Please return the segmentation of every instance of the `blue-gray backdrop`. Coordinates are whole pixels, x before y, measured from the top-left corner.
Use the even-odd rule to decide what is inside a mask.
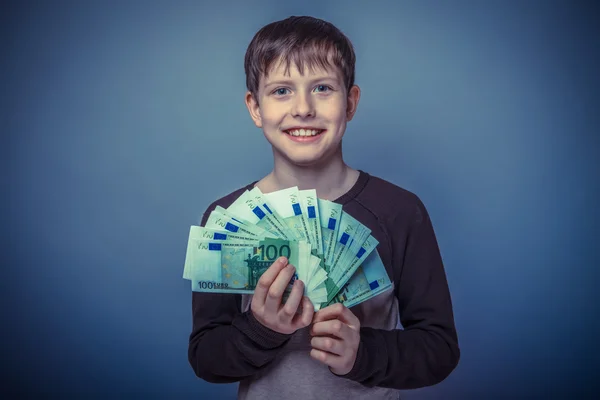
[[[243,55],[252,36],[263,24],[292,15],[308,14],[332,21],[352,39],[358,55],[357,80],[363,95],[356,118],[349,126],[343,146],[348,163],[419,194],[432,215],[451,287],[462,353],[460,365],[448,379],[434,387],[405,393],[406,399],[455,398],[517,398],[538,395],[578,395],[596,387],[598,306],[593,292],[598,269],[599,116],[599,12],[592,2],[521,1],[399,2],[304,1],[299,4],[274,1],[245,2],[129,1],[3,1],[0,10],[0,113],[2,180],[2,391],[26,395],[57,394],[167,398],[235,398],[236,385],[211,385],[196,378],[188,364],[186,351],[191,322],[189,283],[181,278],[188,229],[212,200],[266,174],[271,167],[271,149],[244,109]]]

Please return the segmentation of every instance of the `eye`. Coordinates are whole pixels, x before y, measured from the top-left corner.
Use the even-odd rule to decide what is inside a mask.
[[[319,85],[314,89],[319,92],[323,92],[327,91],[332,90],[332,88],[326,85]]]
[[[279,96],[283,96],[283,95],[287,94],[288,89],[286,88],[276,88],[272,93]]]

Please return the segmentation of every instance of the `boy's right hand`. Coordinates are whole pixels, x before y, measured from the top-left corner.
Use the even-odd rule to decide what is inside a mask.
[[[264,326],[274,331],[284,334],[291,334],[301,328],[308,326],[312,321],[314,313],[314,307],[309,299],[303,296],[304,290],[304,283],[297,279],[286,302],[282,305],[282,297],[295,271],[295,267],[287,263],[286,257],[281,257],[270,266],[262,275],[255,289],[251,305],[253,316]],[[302,314],[296,313],[302,301]]]

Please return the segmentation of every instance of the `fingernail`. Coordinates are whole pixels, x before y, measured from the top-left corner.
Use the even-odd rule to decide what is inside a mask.
[[[278,261],[282,264],[284,264],[284,266],[287,262],[287,258],[282,256],[283,257],[280,257]]]

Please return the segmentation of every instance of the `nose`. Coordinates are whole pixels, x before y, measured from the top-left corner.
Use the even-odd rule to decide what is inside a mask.
[[[309,93],[300,92],[294,97],[294,101],[292,107],[292,112],[293,116],[301,117],[305,117],[314,116],[315,111],[313,101]]]

